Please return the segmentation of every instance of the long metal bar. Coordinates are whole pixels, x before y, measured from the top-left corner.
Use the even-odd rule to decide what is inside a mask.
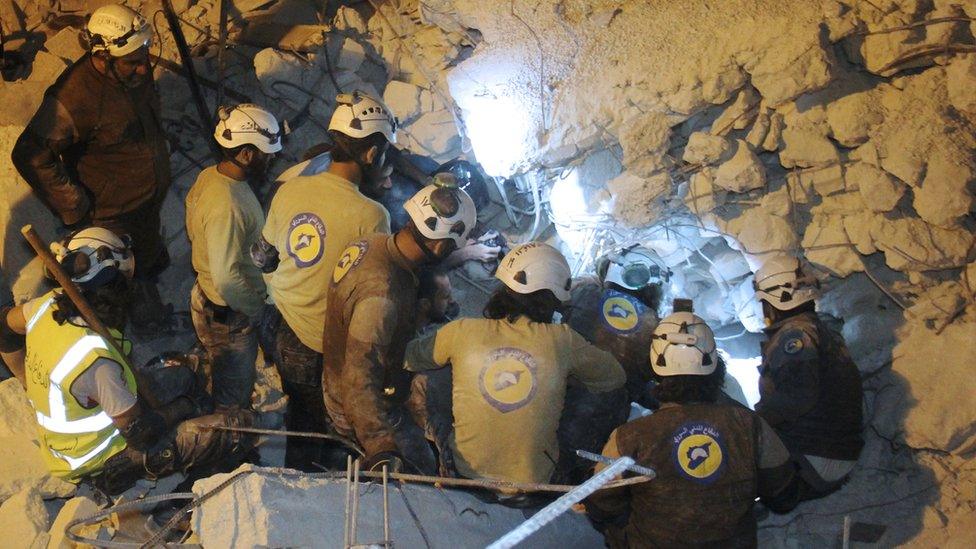
[[[388,484],[388,465],[384,464],[382,469],[383,479],[382,478],[383,486],[383,503],[384,525],[384,546],[389,548],[392,544],[391,543],[389,513]]]
[[[359,508],[359,498],[360,500],[359,487],[360,461],[357,458],[353,464],[353,501],[351,522],[350,535],[350,547],[355,546],[357,542],[358,516]]]
[[[519,526],[489,545],[487,549],[508,549],[520,543],[550,522],[570,509],[576,504],[609,482],[616,476],[634,464],[634,459],[627,457],[623,457],[616,460],[605,469],[578,487],[564,495],[545,507],[532,517],[524,522]]]
[[[201,124],[201,129],[208,138],[207,140],[214,155],[219,156],[216,143],[210,136],[213,126],[213,120],[202,93],[192,61],[192,57],[184,35],[180,26],[180,21],[173,7],[171,0],[163,0],[163,12],[174,38],[183,66],[187,80]]]
[[[576,454],[581,457],[593,461],[609,465],[613,463],[614,459],[598,454],[579,449],[577,449]],[[652,479],[656,477],[656,473],[653,469],[636,464],[628,467],[628,470],[648,477]]]
[[[218,106],[223,105],[224,97],[224,81],[226,58],[226,51],[228,31],[228,0],[220,0],[219,11],[218,51],[217,58],[218,65],[217,76],[217,94],[216,103]]]

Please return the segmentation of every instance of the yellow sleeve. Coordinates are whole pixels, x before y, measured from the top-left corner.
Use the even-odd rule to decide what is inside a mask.
[[[454,325],[459,321],[455,321],[443,326],[433,333],[423,337],[412,340],[407,346],[405,356],[405,363],[404,368],[409,371],[417,372],[442,368],[450,362],[452,342],[456,329]]]
[[[566,332],[569,336],[570,344],[563,347],[569,350],[569,359],[572,365],[569,374],[582,384],[590,391],[596,393],[606,392],[622,387],[626,380],[626,375],[622,367],[613,355],[589,343],[581,336],[568,327]]]
[[[255,286],[260,277],[250,278],[245,274],[244,269],[256,269],[250,261],[246,239],[246,230],[239,215],[232,208],[228,210],[211,210],[204,221],[204,236],[208,252],[211,274],[217,291],[231,309],[238,311],[250,317],[254,317],[262,310],[266,290],[263,285]]]

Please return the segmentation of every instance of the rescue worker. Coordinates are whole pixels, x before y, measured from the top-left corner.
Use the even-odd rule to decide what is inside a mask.
[[[624,371],[612,355],[588,343],[567,325],[553,323],[554,314],[569,297],[571,275],[568,263],[558,250],[541,242],[532,242],[516,247],[503,259],[495,276],[504,284],[492,296],[485,307],[483,319],[460,319],[447,324],[430,336],[411,342],[407,352],[407,369],[417,373],[449,366],[453,376],[453,429],[446,447],[440,449],[443,462],[451,462],[460,476],[522,482],[546,483],[550,481],[560,457],[557,429],[564,404],[568,378],[574,378],[590,391],[601,393],[621,388],[625,380]]]
[[[454,298],[453,289],[450,278],[446,272],[437,268],[422,269],[418,276],[417,306],[415,328],[415,333],[419,337],[432,332],[444,324],[458,317],[460,313],[460,306]]]
[[[127,356],[119,353],[83,321],[76,308],[61,289],[55,289],[40,298],[0,311],[0,329],[4,352],[21,344],[26,347],[26,394],[36,412],[42,458],[54,476],[76,483],[89,478],[110,495],[126,490],[137,478],[154,478],[180,471],[192,473],[233,466],[252,445],[250,440],[231,433],[205,429],[209,426],[249,426],[253,421],[252,411],[210,414],[212,403],[191,369],[162,361],[138,381]],[[94,227],[81,230],[64,243],[51,246],[57,258],[126,354],[131,344],[121,333],[126,321],[130,279],[136,266],[129,244],[107,229]],[[17,343],[12,336],[26,335]],[[144,395],[156,402],[146,402]]]
[[[654,547],[756,547],[757,537],[753,508],[756,497],[774,512],[787,512],[795,506],[797,483],[787,450],[769,425],[760,417],[742,406],[718,403],[726,367],[718,355],[712,331],[703,320],[690,312],[678,311],[664,318],[653,332],[650,356],[652,371],[659,384],[653,389],[661,408],[653,414],[631,421],[615,430],[601,453],[612,459],[628,456],[657,473],[652,481],[601,492],[590,497],[586,506],[589,515],[605,534],[609,548]],[[597,472],[605,466],[597,464]]]
[[[107,5],[94,10],[85,31],[89,52],[64,71],[45,94],[43,102],[13,148],[12,161],[23,178],[66,227],[73,230],[90,224],[131,236],[137,267],[134,280],[135,297],[131,314],[134,328],[151,334],[168,325],[169,308],[163,306],[154,280],[170,263],[160,229],[160,210],[171,181],[168,147],[161,120],[159,99],[152,77],[148,54],[153,32],[149,21],[124,5]]]
[[[639,245],[621,249],[606,255],[597,263],[597,276],[574,280],[571,303],[564,320],[588,340],[600,348],[612,353],[621,363],[628,375],[627,389],[630,399],[649,408],[655,407],[650,401],[647,384],[651,381],[646,351],[650,344],[650,336],[659,319],[658,314],[663,293],[671,274],[658,253]]]
[[[335,144],[327,170],[308,176],[300,176],[283,182],[272,199],[261,239],[252,249],[253,260],[266,274],[267,289],[275,304],[266,307],[261,321],[260,336],[265,353],[274,363],[281,377],[284,391],[290,397],[286,425],[289,430],[325,432],[329,430],[322,398],[322,326],[326,323],[329,281],[337,261],[348,243],[374,233],[390,234],[389,214],[374,198],[389,183],[390,167],[385,153],[396,140],[397,121],[384,103],[360,92],[338,95],[336,108],[329,125],[329,133]],[[321,447],[320,441],[291,438],[287,443],[286,466],[311,470]]]
[[[262,180],[274,155],[281,150],[281,131],[275,115],[253,104],[243,104],[232,108],[220,107],[214,137],[224,156],[219,163],[202,171],[186,196],[186,227],[191,246],[191,259],[197,278],[191,293],[191,317],[198,337],[208,355],[212,370],[212,390],[216,405],[249,407],[256,374],[255,365],[258,343],[255,329],[264,305],[266,290],[261,271],[250,261],[250,248],[259,241],[264,222],[263,211],[250,185]]]
[[[769,340],[763,344],[760,384],[760,399],[755,409],[776,431],[787,447],[799,470],[802,500],[822,497],[840,488],[853,468],[863,447],[862,428],[862,405],[863,395],[860,374],[847,349],[842,337],[819,319],[815,311],[819,282],[815,277],[805,275],[796,257],[780,255],[767,259],[755,273],[756,297],[762,304]]]
[[[374,468],[386,462],[393,470],[403,468],[405,459],[413,469],[433,470],[434,462],[422,434],[403,414],[401,403],[406,399],[408,384],[403,368],[405,347],[414,334],[417,297],[417,272],[422,268],[435,266],[466,241],[467,236],[476,221],[476,209],[470,196],[455,187],[428,185],[413,196],[405,205],[411,221],[394,235],[376,234],[349,244],[336,265],[329,293],[329,312],[324,325],[323,387],[325,404],[330,418],[340,434],[356,439],[366,452],[365,468]]]

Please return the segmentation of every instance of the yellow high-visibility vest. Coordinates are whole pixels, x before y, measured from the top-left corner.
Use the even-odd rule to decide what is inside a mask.
[[[60,325],[52,318],[56,289],[41,298],[41,304],[27,321],[25,373],[27,378],[27,395],[35,411],[39,429],[39,439],[43,457],[53,475],[75,483],[84,477],[98,472],[107,459],[126,448],[126,442],[108,414],[98,404],[88,409],[72,395],[70,390],[73,382],[101,357],[120,363],[129,391],[136,395],[136,382],[126,358],[116,353],[106,341],[89,327],[68,322]],[[121,334],[113,329],[113,335],[122,340]]]

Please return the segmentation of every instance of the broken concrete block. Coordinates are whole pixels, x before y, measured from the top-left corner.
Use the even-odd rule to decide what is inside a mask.
[[[75,547],[75,543],[67,538],[65,534],[66,526],[74,520],[85,518],[94,515],[99,509],[98,503],[87,497],[82,496],[69,499],[61,509],[50,529],[51,536],[47,546],[50,549],[71,549]]]
[[[955,56],[946,69],[947,83],[947,89],[950,103],[958,110],[972,114],[976,114],[976,94],[973,89],[976,78],[976,54],[971,54]]]
[[[876,218],[877,214],[867,211],[863,211],[853,215],[844,216],[843,220],[844,228],[847,235],[859,253],[863,255],[868,255],[876,253],[878,251],[874,244],[871,234],[871,227],[877,222]]]
[[[789,194],[789,187],[785,185],[775,191],[764,194],[760,200],[761,206],[770,214],[784,217],[789,216],[792,211],[792,200]]]
[[[36,537],[47,531],[48,513],[40,493],[35,487],[27,487],[4,501],[0,507],[0,523],[3,527],[4,545],[8,547],[30,547]]]
[[[728,237],[725,239],[731,247],[750,255],[756,255],[776,251],[781,252],[795,249],[797,242],[797,237],[788,221],[782,217],[772,215],[768,213],[761,207],[753,207],[744,210],[741,215],[727,220],[711,214],[706,214],[702,220],[706,228],[728,236],[735,240],[730,241]]]
[[[771,111],[765,107],[761,107],[752,127],[745,139],[756,151],[761,148],[770,129],[770,117]]]
[[[777,107],[804,93],[819,89],[827,85],[832,79],[830,67],[832,61],[830,53],[819,45],[817,36],[806,36],[787,41],[778,41],[776,45],[783,46],[764,48],[758,58],[747,63],[745,67],[751,76],[751,83],[768,103],[772,107]]]
[[[629,168],[639,160],[646,158],[651,159],[652,163],[644,168],[639,175],[648,176],[658,169],[663,168],[663,158],[670,144],[672,120],[667,116],[660,113],[649,113],[629,119],[622,129],[619,139],[624,155],[624,165]]]
[[[914,190],[914,206],[919,215],[927,222],[943,227],[952,227],[963,216],[969,213],[973,205],[973,196],[969,189],[974,180],[973,170],[961,161],[949,160],[944,154],[938,153],[929,161],[924,181],[921,186]]]
[[[735,152],[731,158],[719,165],[715,172],[714,184],[727,190],[740,193],[761,188],[766,184],[765,170],[761,162],[745,141],[738,139]]]
[[[0,416],[3,420],[0,424],[0,437],[15,437],[20,436],[29,440],[35,439],[37,434],[37,423],[33,409],[26,395],[24,388],[16,378],[0,381]]]
[[[831,272],[834,276],[845,277],[855,272],[863,271],[863,264],[845,231],[842,217],[838,215],[814,215],[804,233],[801,245],[807,260]]]
[[[690,135],[682,156],[683,160],[691,164],[714,164],[725,159],[732,148],[731,143],[723,137],[703,132],[695,132]]]
[[[666,172],[660,172],[648,177],[642,177],[631,172],[627,171],[607,182],[607,189],[613,198],[613,213],[625,224],[629,226],[638,226],[651,223],[659,217],[663,210],[662,203],[672,188],[672,180]]]
[[[0,501],[28,487],[36,487],[42,497],[67,497],[74,493],[76,489],[75,485],[51,476],[43,460],[36,442],[21,436],[0,437],[0,462],[3,466],[0,470]]]
[[[693,174],[689,182],[689,189],[684,201],[690,211],[698,216],[711,211],[725,202],[727,194],[725,190],[714,185],[714,178],[712,168],[706,167],[697,173]]]
[[[192,516],[192,527],[203,547],[333,547],[342,543],[344,534],[342,510],[346,501],[346,483],[340,480],[319,478],[301,478],[278,474],[273,470],[244,466],[233,473],[217,475],[195,482],[193,489],[196,494],[206,493],[245,468],[253,471],[203,502]],[[485,503],[466,492],[416,484],[390,486],[389,509],[390,536],[401,547],[435,547],[464,545],[474,547],[486,546],[523,522],[525,518],[521,510]],[[566,513],[525,541],[525,547],[598,546],[603,538],[580,513]],[[358,486],[359,496],[356,541],[367,545],[383,540],[383,491],[375,484],[363,482]]]
[[[717,70],[704,75],[701,83],[703,98],[707,101],[714,104],[721,104],[726,102],[731,98],[734,93],[747,83],[748,79],[748,75],[738,65],[731,63],[722,70]]]
[[[270,19],[264,19],[250,23],[241,33],[238,39],[241,43],[257,47],[269,47],[287,51],[310,53],[318,52],[326,42],[326,33],[332,30],[328,26],[320,25],[297,25],[277,23]]]
[[[723,111],[721,115],[713,122],[711,132],[717,135],[727,135],[730,131],[745,129],[756,119],[758,105],[762,99],[752,86],[747,86],[738,93],[734,102]]]
[[[877,99],[877,94],[869,91],[850,94],[827,104],[826,109],[827,121],[830,127],[832,137],[844,147],[855,147],[866,142],[872,129],[881,124],[884,120],[883,110]]]
[[[319,82],[326,78],[325,74],[313,65],[306,64],[291,54],[271,48],[267,48],[255,54],[253,63],[256,77],[260,81],[262,89],[268,96],[281,100],[291,109],[299,111],[305,107],[311,99],[310,95],[317,89]]]
[[[452,111],[446,110],[441,110],[425,114],[404,128],[414,142],[422,148],[419,152],[425,152],[439,161],[443,162],[457,154],[460,150],[460,140]]]
[[[383,95],[383,100],[398,118],[402,124],[408,124],[414,120],[421,112],[421,100],[420,102],[421,89],[415,85],[395,80],[388,82]]]
[[[53,36],[47,39],[44,43],[45,49],[50,53],[64,60],[70,64],[80,58],[85,54],[85,50],[78,41],[78,31],[71,27],[66,27]]]
[[[355,8],[348,6],[340,6],[337,11],[333,21],[333,26],[336,30],[345,31],[353,31],[359,34],[365,34],[367,31],[367,23],[359,12]]]
[[[865,210],[865,205],[859,192],[842,192],[823,196],[821,202],[809,210],[814,215],[822,214],[845,215],[852,215],[857,214]]]
[[[886,172],[864,162],[858,162],[847,167],[844,174],[846,186],[850,191],[853,187],[860,192],[865,206],[873,212],[887,212],[894,208],[904,194],[906,187],[903,183]]]
[[[836,149],[829,139],[818,133],[806,129],[786,128],[782,134],[784,147],[779,153],[781,165],[786,168],[793,168],[798,167],[803,168],[824,166],[834,164],[840,160]]]
[[[966,456],[976,448],[976,432],[971,428],[976,421],[976,399],[971,398],[972,385],[961,380],[969,380],[971,367],[970,357],[976,352],[976,325],[970,320],[961,319],[948,325],[938,335],[922,322],[912,321],[899,331],[899,342],[893,353],[892,369],[907,382],[914,397],[912,405],[904,407],[904,436],[908,445],[919,448],[931,448]],[[931,375],[931,370],[918,366],[932,363],[931,343],[936,340],[941,348],[953,350],[939,355],[938,370],[941,375]]]
[[[43,51],[37,51],[31,67],[31,73],[27,80],[29,82],[45,83],[48,85],[53,84],[69,64],[63,59],[50,53]]]
[[[724,251],[712,257],[709,266],[709,273],[717,280],[722,280],[728,282],[733,281],[752,272],[749,265],[741,253],[736,251]]]
[[[799,181],[801,186],[816,193],[821,196],[828,196],[832,194],[842,192],[846,190],[843,168],[837,164],[820,167],[805,169],[788,175],[788,178],[795,176]]]
[[[346,38],[342,44],[336,64],[339,69],[354,72],[362,65],[366,58],[365,48],[356,41],[350,38]]]
[[[772,152],[778,150],[781,144],[782,132],[785,126],[783,116],[779,113],[773,112],[770,116],[770,122],[769,129],[762,143],[763,151]]]
[[[892,269],[902,271],[922,271],[965,264],[968,251],[972,243],[972,236],[967,230],[959,228],[947,229],[931,225],[917,218],[888,219],[878,215],[877,222],[871,229],[871,235],[878,249],[884,252],[886,263]]]

